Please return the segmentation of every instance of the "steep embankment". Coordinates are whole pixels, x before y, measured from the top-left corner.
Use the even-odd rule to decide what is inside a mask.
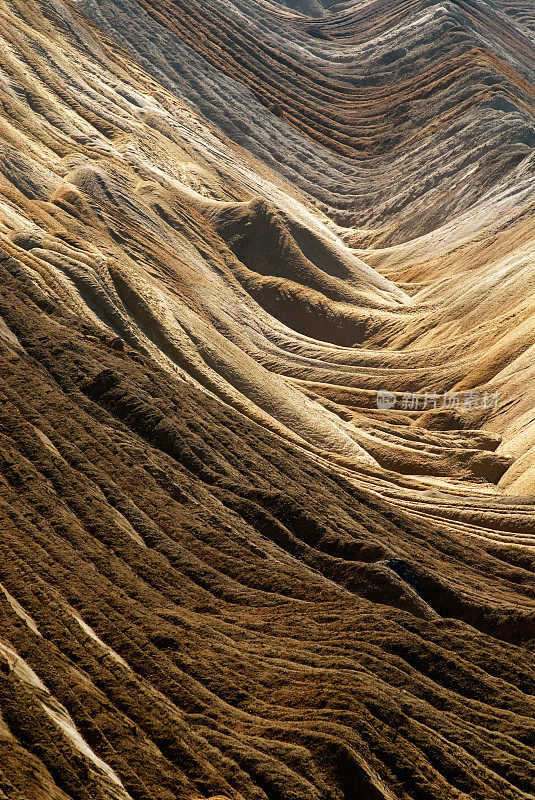
[[[215,796],[247,800],[528,800],[534,793],[535,469],[535,367],[533,15],[527,3],[302,2],[91,0],[0,0],[0,798],[19,800],[168,800]]]

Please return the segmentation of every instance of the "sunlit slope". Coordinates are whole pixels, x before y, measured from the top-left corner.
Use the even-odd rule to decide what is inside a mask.
[[[0,1],[0,482],[0,798],[141,798],[145,800],[209,797],[288,800],[528,798],[534,793],[533,720],[535,417],[533,18],[527,3],[510,3],[120,2]],[[388,392],[390,407],[377,408],[380,391]]]

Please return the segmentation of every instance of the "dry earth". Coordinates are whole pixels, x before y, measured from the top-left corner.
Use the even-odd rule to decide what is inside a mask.
[[[0,800],[23,800],[525,800],[535,797],[535,11],[529,0],[348,0],[0,0]],[[390,392],[391,408],[377,408],[379,390]]]

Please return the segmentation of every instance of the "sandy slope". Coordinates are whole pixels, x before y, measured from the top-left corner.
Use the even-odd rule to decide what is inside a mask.
[[[0,798],[168,800],[216,796],[259,800],[526,799],[534,793],[535,307],[533,13],[523,2],[365,3],[157,0],[0,0]],[[379,390],[391,392],[396,406],[378,410]]]

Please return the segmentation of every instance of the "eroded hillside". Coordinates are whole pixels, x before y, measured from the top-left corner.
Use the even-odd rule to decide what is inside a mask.
[[[248,800],[528,800],[535,790],[535,337],[534,12],[528,0],[422,2],[283,0],[0,0],[0,797],[16,800],[170,800],[216,797]]]

